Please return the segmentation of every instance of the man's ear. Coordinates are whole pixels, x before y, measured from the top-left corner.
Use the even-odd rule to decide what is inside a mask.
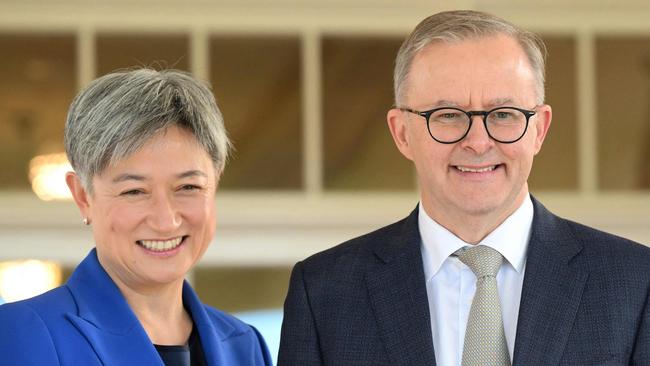
[[[535,148],[535,154],[539,153],[540,150],[550,127],[552,119],[552,109],[550,105],[545,104],[537,108],[537,112],[534,117],[536,120],[534,127],[536,129]]]
[[[388,110],[387,117],[387,123],[393,139],[398,149],[407,159],[412,160],[411,142],[408,133],[408,117],[400,110],[396,108]]]
[[[66,182],[69,188],[75,202],[78,207],[83,218],[89,222],[93,219],[90,216],[90,205],[89,194],[84,187],[79,177],[76,173],[72,172],[66,172]]]

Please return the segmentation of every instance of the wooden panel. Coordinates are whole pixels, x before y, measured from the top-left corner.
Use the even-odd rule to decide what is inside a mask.
[[[29,160],[36,155],[63,151],[63,132],[68,106],[75,93],[75,44],[73,35],[26,34],[1,34],[0,39],[0,49],[4,50],[4,57],[0,58],[0,147],[0,189],[25,189],[29,188],[28,173]]]
[[[123,68],[150,67],[156,69],[173,68],[188,71],[190,63],[189,56],[189,43],[188,36],[172,34],[167,35],[161,34],[100,34],[97,38],[97,75],[103,75]]]
[[[394,60],[402,38],[346,37],[324,37],[323,44],[323,120],[325,189],[330,190],[413,190],[415,185],[414,170],[410,161],[401,155],[395,146],[386,123],[386,113],[393,105],[393,92],[392,85]]]
[[[631,190],[650,189],[650,37],[604,37],[596,39],[597,53],[596,62],[597,66],[598,104],[598,138],[599,182],[601,189],[622,190]]]
[[[226,168],[220,184],[222,189],[301,189],[302,183],[300,74],[300,45],[298,37],[215,36],[211,39],[210,60],[212,85],[225,119],[225,123],[235,148],[231,159]]]
[[[576,44],[574,39],[569,37],[544,37],[548,51],[547,64],[546,103],[553,107],[553,118],[550,130],[541,151],[535,159],[529,182],[531,190],[575,190],[578,186],[577,125],[576,56]]]

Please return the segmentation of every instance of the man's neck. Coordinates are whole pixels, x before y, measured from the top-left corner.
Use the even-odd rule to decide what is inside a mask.
[[[423,197],[421,202],[426,213],[432,219],[459,238],[465,242],[471,244],[477,244],[486,237],[500,225],[520,207],[529,194],[527,189],[522,191],[516,198],[511,205],[508,205],[506,209],[485,213],[475,214],[458,210],[440,210],[435,203],[426,202]]]

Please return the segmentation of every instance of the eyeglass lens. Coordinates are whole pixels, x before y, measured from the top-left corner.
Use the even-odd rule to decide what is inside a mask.
[[[490,136],[497,140],[505,142],[513,141],[519,139],[525,131],[527,122],[525,114],[519,110],[508,108],[501,108],[491,111],[485,118],[485,125]],[[471,123],[470,118],[465,112],[454,109],[443,109],[433,112],[429,117],[429,131],[435,139],[445,142],[452,142],[460,139],[468,132]]]

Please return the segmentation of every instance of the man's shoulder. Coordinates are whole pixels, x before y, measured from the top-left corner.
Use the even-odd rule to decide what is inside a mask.
[[[339,244],[333,247],[313,255],[304,260],[305,263],[314,263],[334,261],[341,257],[346,257],[353,253],[366,253],[374,247],[379,246],[391,240],[399,239],[408,217],[370,232],[356,237]]]
[[[559,218],[571,231],[574,236],[580,243],[588,254],[605,258],[609,261],[624,261],[629,264],[637,263],[650,271],[650,247],[635,241],[592,227],[566,219]]]
[[[419,238],[419,233],[417,227],[417,209],[408,216],[398,221],[373,231],[346,241],[326,250],[315,254],[300,262],[299,266],[307,277],[311,275],[316,277],[327,276],[353,278],[355,274],[360,274],[367,267],[380,263],[384,260],[383,255],[398,255],[403,252],[404,245],[412,244],[413,238]]]
[[[548,210],[538,201],[533,198],[535,212],[535,216],[533,220],[533,236],[537,238],[542,238],[546,240],[561,239],[571,240],[583,248],[587,255],[596,256],[610,255],[619,256],[636,256],[650,264],[650,247],[626,238],[580,223],[558,216]]]

